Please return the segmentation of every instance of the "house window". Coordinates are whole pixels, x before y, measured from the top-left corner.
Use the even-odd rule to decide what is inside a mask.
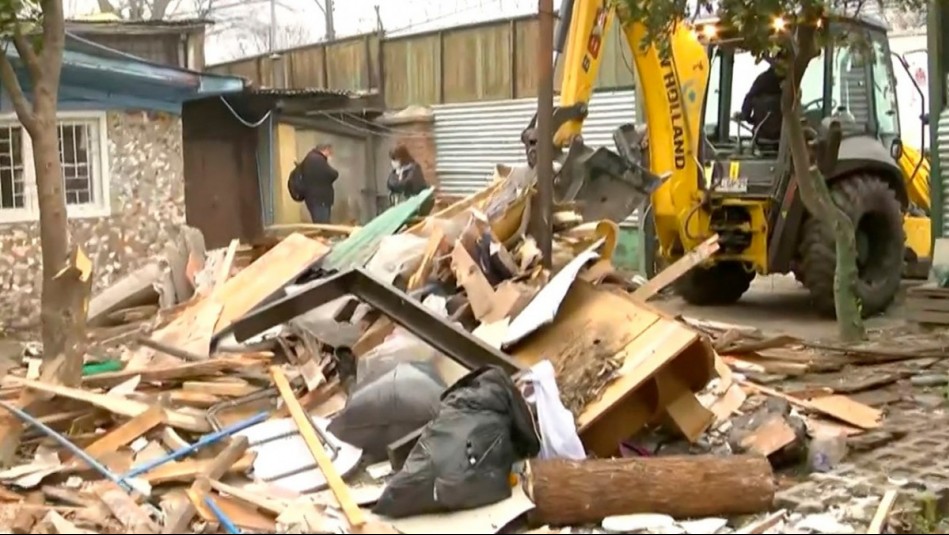
[[[79,114],[61,114],[57,127],[63,178],[63,189],[69,217],[104,217],[110,214],[108,187],[108,148],[106,136],[105,113],[83,113]],[[38,219],[37,193],[31,140],[25,129],[12,117],[3,117],[0,121],[0,222],[30,221]]]

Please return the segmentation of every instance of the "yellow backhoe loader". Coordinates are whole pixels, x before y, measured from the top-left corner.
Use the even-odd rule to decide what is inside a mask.
[[[622,28],[634,65],[646,125],[623,125],[614,132],[616,151],[587,148],[580,133],[615,12],[607,0],[563,0],[554,51],[564,54],[559,106],[554,108],[554,140],[538,140],[535,117],[521,135],[530,164],[535,166],[537,142],[553,142],[560,169],[555,178],[555,198],[562,201],[579,200],[586,219],[607,218],[619,222],[641,206],[648,268],[675,260],[717,232],[720,250],[710,261],[679,279],[676,291],[690,303],[707,305],[734,303],[747,291],[756,274],[793,273],[810,292],[818,312],[834,314],[835,244],[832,229],[809,216],[801,201],[791,170],[789,152],[782,139],[759,139],[758,132],[734,118],[739,106],[759,67],[738,35],[712,19],[678,24],[669,37],[669,55],[641,45],[647,29],[638,22]],[[862,37],[850,40],[832,40],[809,65],[801,85],[802,121],[817,140],[826,137],[831,121],[839,121],[843,135],[836,165],[825,174],[838,206],[853,218],[857,230],[859,290],[864,316],[886,310],[898,291],[904,270],[924,273],[931,254],[929,164],[921,151],[901,145],[893,66],[885,25],[865,17],[828,16],[828,31]],[[783,20],[775,19],[775,31],[786,31]],[[875,53],[865,53],[868,42]]]

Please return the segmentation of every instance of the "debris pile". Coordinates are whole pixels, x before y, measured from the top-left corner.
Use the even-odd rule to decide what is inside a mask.
[[[854,365],[887,368],[896,382],[935,362],[946,344],[904,357],[892,352],[821,347],[791,338],[770,339],[743,327],[670,316],[645,302],[716,250],[716,237],[640,287],[614,270],[611,261],[619,229],[610,221],[584,222],[569,205],[556,207],[553,270],[543,268],[537,243],[526,233],[533,199],[532,175],[525,169],[500,166],[486,189],[419,220],[415,215],[432,190],[393,207],[359,229],[329,228],[308,237],[300,232],[249,247],[238,244],[206,253],[190,230],[172,259],[146,266],[95,297],[89,307],[89,345],[80,385],[68,386],[42,381],[42,349],[28,346],[0,383],[0,453],[7,468],[0,471],[0,528],[16,533],[442,533],[553,532],[581,525],[614,532],[763,533],[791,518],[773,504],[781,485],[774,470],[807,462],[813,472],[832,472],[848,455],[848,443],[880,428],[883,412],[848,396]],[[815,371],[838,373],[841,381],[789,390],[771,387],[778,376],[804,378]]]

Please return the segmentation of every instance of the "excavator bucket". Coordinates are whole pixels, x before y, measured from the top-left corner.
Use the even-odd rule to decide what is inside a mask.
[[[661,179],[641,166],[633,151],[629,150],[630,144],[625,142],[627,133],[620,128],[614,136],[622,156],[605,148],[590,149],[579,137],[574,139],[565,155],[558,159],[562,167],[554,182],[555,199],[559,202],[577,202],[579,214],[587,221],[608,219],[618,223],[624,221],[635,211],[660,183]]]

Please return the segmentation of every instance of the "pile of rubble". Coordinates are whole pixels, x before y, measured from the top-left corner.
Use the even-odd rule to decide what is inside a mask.
[[[614,270],[611,261],[619,229],[610,221],[583,222],[570,206],[556,207],[553,270],[543,268],[537,244],[526,233],[534,189],[527,171],[499,166],[490,186],[423,219],[414,216],[432,190],[390,209],[361,228],[323,227],[318,235],[296,233],[261,244],[205,252],[200,237],[189,230],[166,261],[147,266],[95,297],[89,307],[90,343],[80,386],[70,387],[41,381],[42,350],[29,346],[0,384],[0,441],[16,437],[0,479],[0,528],[16,533],[469,533],[586,531],[673,533],[764,533],[817,522],[773,509],[784,484],[774,470],[805,463],[816,473],[839,468],[850,445],[880,432],[883,411],[853,398],[853,366],[885,367],[895,383],[930,367],[947,351],[944,343],[903,353],[875,349],[816,346],[800,340],[767,338],[744,327],[669,316],[646,302],[714,250],[714,239],[640,286]],[[869,533],[881,533],[895,501],[896,490],[873,497]],[[819,371],[838,373],[838,380],[779,391],[768,383]]]

